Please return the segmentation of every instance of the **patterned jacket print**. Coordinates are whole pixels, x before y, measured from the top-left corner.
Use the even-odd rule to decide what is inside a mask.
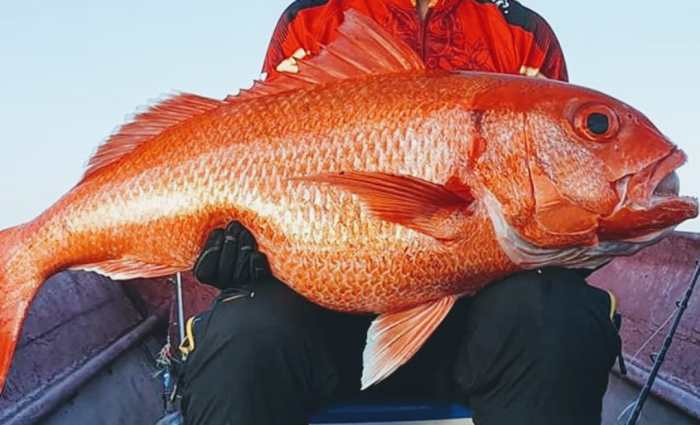
[[[343,18],[344,11],[354,9],[370,17],[391,33],[395,34],[415,50],[430,69],[487,71],[545,77],[568,82],[567,69],[562,51],[553,30],[541,16],[513,0],[432,0],[425,19],[421,19],[416,8],[415,0],[297,0],[288,7],[281,17],[273,34],[262,70],[272,79],[280,71],[294,70],[294,61],[304,56],[318,53],[320,47],[332,41]]]

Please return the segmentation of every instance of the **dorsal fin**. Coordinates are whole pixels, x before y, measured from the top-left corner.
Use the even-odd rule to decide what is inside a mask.
[[[82,179],[81,183],[101,169],[115,162],[136,149],[144,143],[159,135],[166,130],[175,126],[193,117],[218,107],[224,102],[192,94],[183,93],[168,98],[152,106],[135,117],[133,121],[124,125],[101,145],[89,161],[86,171]]]
[[[323,47],[318,55],[298,61],[299,73],[282,73],[268,81],[256,81],[250,90],[241,90],[238,95],[226,97],[227,103],[299,89],[308,89],[317,85],[339,80],[358,78],[374,75],[424,71],[425,67],[422,61],[412,49],[402,41],[387,32],[371,19],[351,9],[344,16],[344,21],[338,29],[337,39]]]

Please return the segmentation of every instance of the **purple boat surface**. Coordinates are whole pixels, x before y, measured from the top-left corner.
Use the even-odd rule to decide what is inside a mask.
[[[52,277],[41,290],[31,308],[5,391],[0,397],[0,425],[50,424],[55,425],[91,423],[142,425],[152,425],[163,415],[164,405],[162,380],[157,374],[156,359],[172,324],[170,304],[173,298],[173,286],[163,280],[117,283],[91,273],[65,272]],[[623,316],[623,349],[629,371],[628,376],[622,377],[616,369],[613,373],[604,406],[604,424],[615,424],[619,413],[635,399],[652,366],[650,355],[660,348],[678,301],[683,295],[700,254],[700,234],[677,232],[662,242],[628,258],[618,258],[589,278],[592,284],[612,290],[619,300],[619,310]],[[692,298],[652,392],[652,397],[645,407],[640,424],[700,424],[700,296],[697,292]],[[191,284],[185,284],[186,314],[191,315],[205,308],[215,294],[209,288]],[[411,421],[406,423],[440,423]]]

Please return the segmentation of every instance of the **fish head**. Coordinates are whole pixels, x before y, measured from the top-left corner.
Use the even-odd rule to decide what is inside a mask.
[[[486,185],[509,232],[518,234],[518,244],[526,244],[534,250],[542,248],[561,249],[577,246],[599,247],[610,255],[633,253],[632,247],[645,246],[658,240],[680,223],[698,215],[697,199],[679,196],[679,181],[675,170],[686,161],[686,154],[664,136],[644,114],[625,103],[597,91],[559,82],[514,77],[489,91],[489,107],[501,110],[501,115],[522,120],[520,133],[510,132],[512,137],[521,139],[515,144],[522,147],[524,165],[517,173],[500,171],[506,176],[489,180]],[[514,174],[528,174],[520,186],[527,186],[531,193],[528,202],[520,202],[521,208],[508,212],[508,202],[493,182],[515,179]],[[517,187],[511,180],[507,187]]]
[[[550,96],[543,96],[543,101],[533,105],[534,110],[526,118],[533,173],[533,184],[536,195],[542,183],[538,176],[548,180],[544,185],[552,184],[563,198],[584,212],[592,214],[597,222],[596,235],[599,240],[624,240],[654,236],[698,215],[697,199],[679,196],[679,180],[675,170],[685,163],[687,155],[674,144],[641,112],[619,100],[595,91],[571,85],[550,84]]]

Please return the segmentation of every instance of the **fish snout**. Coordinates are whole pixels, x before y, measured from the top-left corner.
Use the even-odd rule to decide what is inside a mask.
[[[642,209],[651,207],[651,205],[657,202],[678,197],[680,190],[680,182],[676,170],[683,165],[687,161],[687,157],[684,152],[678,149],[674,149],[671,153],[652,164],[630,178],[628,192],[628,199],[632,205]]]
[[[616,186],[621,201],[611,216],[601,218],[599,236],[601,240],[621,240],[638,238],[668,230],[687,220],[698,216],[698,202],[696,198],[679,196],[680,190],[680,181],[676,170],[686,162],[686,156],[680,149],[675,149],[670,154],[636,174],[619,179]]]

